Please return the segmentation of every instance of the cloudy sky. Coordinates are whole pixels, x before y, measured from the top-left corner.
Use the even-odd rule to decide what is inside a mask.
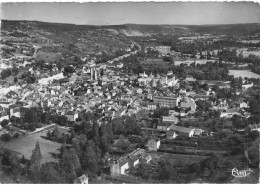
[[[1,19],[16,20],[32,20],[52,22],[82,24],[99,25],[106,25],[132,23],[143,24],[174,24],[191,25],[214,24],[250,23],[260,23],[260,7],[258,3],[242,2],[217,2],[199,3],[181,2],[159,3],[146,3],[142,2],[136,3],[131,2],[115,3],[108,2],[106,3],[69,3],[65,2],[61,3],[48,2],[42,3],[37,2],[29,3],[23,3],[1,3]]]

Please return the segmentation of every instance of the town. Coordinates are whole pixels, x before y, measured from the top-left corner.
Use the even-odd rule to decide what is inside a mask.
[[[102,184],[116,183],[239,183],[239,179],[232,176],[231,170],[249,168],[256,172],[247,180],[251,184],[259,180],[259,142],[260,120],[260,37],[259,24],[250,26],[258,31],[248,37],[242,33],[238,34],[220,32],[219,34],[211,32],[215,27],[203,32],[195,31],[175,34],[169,33],[164,34],[153,31],[144,35],[117,34],[117,26],[95,28],[72,25],[27,21],[14,21],[2,20],[1,26],[0,99],[0,183],[63,183]]]

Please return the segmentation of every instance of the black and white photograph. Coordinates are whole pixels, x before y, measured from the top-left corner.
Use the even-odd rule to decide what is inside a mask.
[[[260,80],[260,1],[198,1],[170,1],[166,2],[152,1],[103,1],[99,2],[79,1],[30,1],[32,2],[4,0],[0,5],[0,175],[0,184],[140,184],[259,184]]]

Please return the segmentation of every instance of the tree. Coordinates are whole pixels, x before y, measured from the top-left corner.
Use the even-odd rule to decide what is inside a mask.
[[[42,156],[40,148],[39,142],[37,142],[35,148],[32,152],[32,154],[30,160],[30,171],[33,179],[36,180],[38,179],[39,175],[40,169],[42,158]]]
[[[58,121],[58,115],[52,115],[51,114],[50,119],[53,123],[57,123]]]
[[[126,131],[125,126],[124,120],[121,116],[121,118],[114,118],[112,121],[112,125],[113,133],[116,134],[125,134]]]
[[[6,166],[8,167],[3,167],[3,171],[9,174],[10,173],[14,175],[15,177],[21,174],[21,171],[20,160],[16,155],[11,153],[8,151],[4,151],[4,152],[1,156],[1,161],[0,165],[3,164],[1,165]]]
[[[66,126],[68,121],[67,117],[65,116],[58,116],[58,118],[57,123],[62,126]]]
[[[215,92],[219,92],[219,90],[220,90],[218,85],[214,85],[213,91],[214,89]]]
[[[162,86],[161,81],[159,79],[157,82],[157,88],[161,88]]]
[[[17,83],[18,82],[18,78],[16,77],[14,77],[14,82]]]
[[[48,139],[52,139],[52,134],[49,129],[47,132],[47,137]]]
[[[31,123],[33,123],[38,124],[39,118],[37,112],[38,111],[34,108],[33,108],[29,109],[29,110],[25,112],[24,118],[24,122]]]
[[[92,140],[93,138],[93,143],[94,141],[97,146],[101,145],[100,144],[99,128],[99,124],[95,121],[93,125],[93,129],[92,134],[93,136]]]
[[[62,154],[62,156],[60,161],[61,175],[62,181],[64,181],[66,183],[70,183],[77,177],[75,169],[76,169],[75,166],[74,160],[72,160],[72,156],[70,152],[65,148]]]
[[[70,66],[66,66],[64,69],[64,72],[67,73],[71,73],[75,72],[74,68]]]
[[[150,179],[150,175],[148,171],[149,171],[149,169],[148,165],[144,163],[140,163],[138,166],[136,175],[142,177],[140,178],[146,179],[144,180]]]
[[[133,117],[126,117],[124,121],[125,122],[126,134],[133,134],[137,135],[141,133],[141,129],[140,128],[137,124],[137,122],[135,118]]]
[[[42,165],[40,169],[40,183],[51,184],[57,184],[62,182],[60,176],[60,174],[56,168],[59,166],[57,166],[52,163],[48,163],[50,162],[43,164]]]
[[[58,140],[59,136],[60,138],[60,133],[57,125],[56,125],[52,133],[52,140],[54,141]]]
[[[81,169],[81,166],[79,158],[77,153],[75,149],[74,148],[70,148],[69,151],[69,155],[70,153],[71,160],[73,164],[73,166],[75,169],[77,171]]]
[[[166,180],[173,179],[177,178],[177,173],[176,169],[173,168],[173,164],[171,160],[169,159],[165,159],[167,160],[163,160],[159,162],[159,177],[158,175],[159,180]]]
[[[141,64],[138,64],[134,70],[134,72],[137,74],[145,72],[144,71],[144,70]]]
[[[90,137],[93,127],[92,123],[86,121],[82,121],[81,125],[84,129],[84,131],[88,138],[89,137]]]
[[[11,135],[7,133],[3,134],[2,134],[0,138],[2,140],[6,142],[10,141],[11,139]]]
[[[80,149],[80,147],[79,142],[77,138],[73,138],[72,141],[71,147],[75,150],[76,154],[79,155]]]
[[[99,169],[99,165],[100,161],[101,153],[100,149],[93,143],[95,142],[89,141],[88,141],[87,145],[83,151],[82,155],[81,156],[81,165],[83,170],[87,170],[92,173],[98,173]]]
[[[11,74],[11,70],[9,69],[6,69],[2,70],[1,74],[1,78],[4,79],[7,77],[9,77]]]
[[[164,108],[159,108],[154,111],[153,117],[155,118],[159,118],[163,116],[168,116],[169,112],[169,110],[170,109],[166,108],[162,107]]]
[[[207,59],[211,59],[211,55],[209,51],[207,51]]]
[[[203,87],[204,90],[207,91],[209,90],[209,88],[208,84],[204,84]]]
[[[13,66],[12,73],[14,73],[14,75],[17,75],[19,73],[19,69],[15,66],[14,68]],[[17,78],[17,77],[16,76],[16,78]]]
[[[45,112],[42,116],[42,120],[40,120],[44,123],[48,124],[51,117],[51,114],[49,112]]]
[[[190,170],[198,175],[201,171],[201,169],[200,164],[196,163],[194,163],[190,165]]]
[[[100,148],[102,152],[103,157],[109,150],[111,142],[112,136],[111,138],[112,134],[111,124],[107,124],[103,123],[101,126],[101,132],[100,130],[101,134],[100,132],[101,136],[101,143]]]
[[[9,120],[5,119],[1,122],[1,126],[4,128],[9,124]]]

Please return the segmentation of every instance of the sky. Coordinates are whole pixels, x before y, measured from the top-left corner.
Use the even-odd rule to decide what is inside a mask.
[[[80,3],[74,3],[64,2],[60,3],[50,2],[43,2],[45,3],[35,2],[30,3],[26,2],[12,3],[1,3],[1,19],[16,20],[33,20],[49,22],[94,25],[113,25],[130,23],[141,24],[171,24],[192,25],[215,24],[255,23],[260,23],[260,4],[249,2],[197,2],[169,2],[171,3],[141,2],[136,3],[132,2],[112,3],[113,2],[100,3],[96,2]]]

